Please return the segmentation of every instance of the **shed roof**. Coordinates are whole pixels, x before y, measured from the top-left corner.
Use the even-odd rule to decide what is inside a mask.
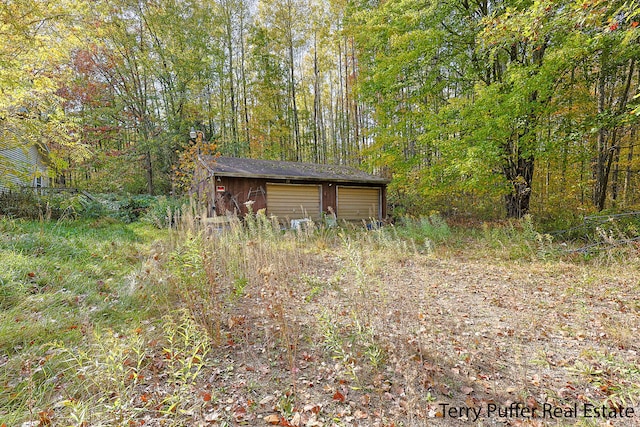
[[[341,165],[333,165],[271,160],[227,157],[204,156],[203,158],[210,172],[216,176],[229,177],[236,177],[301,180],[381,184],[387,184],[390,180],[364,172],[352,167]]]

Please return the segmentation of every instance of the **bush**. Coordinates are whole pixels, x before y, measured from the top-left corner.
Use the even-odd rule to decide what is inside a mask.
[[[151,224],[159,228],[165,228],[171,226],[177,214],[181,211],[182,206],[186,204],[186,200],[179,198],[173,198],[162,196],[152,199],[141,220],[142,221]]]
[[[109,217],[125,223],[131,223],[139,220],[147,214],[149,210],[157,203],[158,199],[164,198],[147,195],[124,195],[113,193],[95,194],[91,199],[85,198],[83,205],[83,210],[79,212],[79,215],[86,218],[94,219],[102,217]]]
[[[451,231],[445,220],[439,214],[433,214],[427,217],[413,218],[404,217],[396,225],[396,229],[399,236],[410,239],[421,245],[430,242],[443,242],[451,235]]]
[[[30,189],[26,189],[14,192],[0,193],[0,215],[4,215],[12,218],[45,219],[76,218],[83,209],[81,200],[83,196],[79,194],[51,193],[42,195],[36,193]]]
[[[156,197],[148,195],[123,195],[112,193],[89,195],[82,193],[60,193],[36,194],[31,189],[8,193],[0,193],[0,214],[12,218],[43,219],[51,219],[55,220],[63,218],[76,219],[80,218],[91,219],[97,219],[107,217],[126,223],[131,223],[142,219],[147,222],[162,228],[167,226],[176,212],[180,209],[185,200],[163,197]]]
[[[136,196],[129,196],[120,202],[117,218],[126,223],[130,223],[139,220],[144,215],[145,215],[156,199],[152,196],[146,195],[140,195]]]

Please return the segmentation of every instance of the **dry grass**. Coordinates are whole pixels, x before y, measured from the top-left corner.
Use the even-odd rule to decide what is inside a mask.
[[[261,215],[243,226],[232,224],[229,231],[202,234],[196,244],[207,280],[177,280],[175,294],[207,328],[218,346],[212,352],[227,364],[226,374],[205,385],[216,389],[221,401],[211,405],[204,417],[220,424],[264,424],[265,419],[285,425],[489,425],[505,423],[603,425],[609,420],[578,418],[569,413],[554,419],[543,409],[570,408],[587,404],[628,407],[638,404],[640,376],[637,366],[638,305],[633,297],[638,291],[637,260],[576,263],[558,256],[558,246],[527,224],[501,232],[485,229],[482,236],[434,249],[429,238],[414,239],[391,228],[381,231],[307,229],[303,232],[283,231]],[[507,408],[515,402],[537,411],[538,418],[485,416],[489,405]],[[458,407],[483,409],[477,421],[443,412],[443,403]],[[639,425],[640,409],[635,405],[636,416],[618,425]]]
[[[76,387],[64,397],[53,397],[46,415],[57,424],[83,425],[72,418],[90,420],[90,425],[268,425],[320,426],[527,425],[640,425],[640,371],[638,364],[640,316],[638,258],[634,248],[626,248],[624,262],[611,254],[587,262],[560,255],[562,248],[531,228],[530,223],[500,230],[486,228],[470,238],[468,233],[448,233],[436,219],[401,229],[366,230],[359,228],[281,231],[278,224],[259,214],[244,224],[232,221],[224,231],[203,229],[195,216],[186,215],[167,243],[156,246],[138,275],[134,292],[148,295],[147,303],[158,313],[169,313],[121,335],[127,339],[94,339],[85,362],[68,365],[69,349],[56,350],[43,366],[54,372],[58,367],[110,377],[110,392],[89,391],[90,382],[63,380],[62,385]],[[585,406],[634,409],[635,417],[623,419],[583,418],[567,412],[576,405],[581,412]],[[487,416],[490,407],[520,410],[520,416],[499,417],[497,411]],[[521,408],[536,409],[536,417],[523,416]],[[551,417],[549,410],[565,411],[562,417]],[[455,407],[469,413],[448,412]],[[474,419],[473,408],[483,411]]]

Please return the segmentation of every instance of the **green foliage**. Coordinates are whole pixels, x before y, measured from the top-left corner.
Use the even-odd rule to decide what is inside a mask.
[[[632,364],[619,360],[610,353],[595,351],[585,351],[580,361],[576,361],[569,369],[576,377],[601,390],[606,394],[606,400],[600,401],[592,399],[591,403],[597,406],[611,407],[617,405],[623,407],[631,407],[640,403],[640,370],[636,364]]]
[[[160,197],[150,199],[145,211],[141,218],[142,221],[153,225],[159,228],[165,228],[169,227],[174,223],[174,219],[178,216],[182,209],[187,207],[187,200],[182,198],[175,198],[163,196],[158,196]]]
[[[0,257],[3,266],[0,270],[0,350],[8,359],[0,374],[5,387],[0,391],[1,419],[11,425],[18,425],[30,414],[48,410],[62,380],[68,388],[67,399],[59,409],[70,425],[74,422],[72,416],[87,420],[99,410],[104,411],[109,404],[114,416],[130,407],[122,395],[136,388],[128,376],[135,371],[148,368],[148,343],[130,328],[148,315],[148,310],[140,305],[148,296],[137,293],[135,285],[141,254],[146,254],[151,241],[163,236],[162,232],[141,224],[126,224],[100,220],[70,221],[28,221],[1,217],[0,222]],[[76,358],[75,364],[71,364],[71,356]]]
[[[153,407],[170,418],[180,418],[189,408],[188,399],[194,392],[195,381],[205,366],[210,344],[207,335],[189,316],[187,312],[179,310],[164,316],[162,320],[163,333],[159,338],[165,346],[161,351],[155,346],[149,346],[141,332],[142,328],[126,330],[123,334],[112,330],[95,332],[89,343],[81,348],[68,346],[60,342],[53,342],[49,351],[51,360],[45,365],[45,371],[48,376],[59,375],[65,377],[67,399],[60,401],[57,422],[73,422],[81,424],[97,419],[107,423],[121,424],[134,423],[143,412],[151,411]],[[154,379],[154,366],[161,358],[167,361],[167,375],[161,387]],[[156,389],[152,395],[146,391],[152,380]]]
[[[88,195],[83,193],[56,192],[52,191],[41,194],[37,194],[30,190],[0,194],[0,214],[15,218],[46,219],[97,219],[103,217],[108,217],[124,223],[129,223],[142,220],[162,228],[166,227],[174,214],[180,210],[184,200],[160,196],[117,194],[113,193]]]
[[[119,142],[115,141],[104,147],[105,153],[96,150],[90,158],[82,162],[72,162],[65,167],[73,172],[73,185],[80,189],[99,194],[115,194],[119,193],[136,194],[146,193],[146,178],[144,174],[144,169],[140,167],[139,155],[131,150],[124,150],[120,151],[109,146],[113,143],[116,147]],[[101,135],[96,137],[105,137]]]
[[[33,318],[54,319],[61,331],[78,321],[77,316],[86,305],[96,304],[96,308],[112,304],[112,299],[121,291],[113,285],[123,280],[137,260],[137,245],[152,238],[140,225],[125,226],[121,223],[105,224],[95,228],[92,222],[28,222],[4,218],[0,223],[0,255],[3,261],[3,268],[0,272],[1,293],[5,320],[18,316],[19,321],[2,323],[0,333],[3,350],[8,351],[17,344],[32,342],[36,344],[46,339],[50,326],[47,321],[32,322]],[[78,334],[74,329],[64,333],[72,336]],[[123,295],[116,307],[128,299]]]
[[[0,180],[7,175],[14,174],[18,166],[11,162],[6,162],[2,152],[7,149],[26,148],[33,144],[51,148],[49,155],[55,163],[58,149],[63,148],[69,149],[69,155],[79,159],[87,154],[85,145],[78,139],[78,124],[64,113],[64,100],[57,94],[58,82],[66,76],[63,70],[72,50],[76,47],[82,31],[82,21],[88,4],[84,1],[50,0],[45,1],[26,0],[15,2],[4,2],[0,7],[1,38],[0,43],[0,85],[3,89],[0,93]],[[77,37],[61,37],[62,34],[75,34]]]
[[[527,215],[519,220],[510,219],[502,224],[493,224],[483,223],[482,228],[482,243],[497,256],[503,257],[508,260],[545,260],[557,258],[560,253],[558,247],[553,244],[553,235],[538,232],[531,216]]]
[[[429,245],[429,242],[438,243],[444,243],[451,235],[451,231],[446,221],[439,214],[433,214],[427,217],[422,217],[415,219],[406,217],[397,222],[395,226],[396,233],[403,238],[411,239],[422,245],[426,244]]]
[[[345,322],[339,320],[329,312],[325,311],[318,316],[318,320],[322,333],[323,340],[322,344],[331,356],[356,384],[360,384],[359,373],[360,367],[356,367],[356,361],[363,359],[367,362],[369,369],[376,372],[386,363],[386,353],[383,347],[376,338],[375,333],[370,327],[363,326],[355,313]]]
[[[49,192],[42,194],[36,194],[32,189],[8,193],[0,193],[0,215],[5,215],[14,218],[43,219],[74,219],[82,215],[85,210],[85,206],[89,207],[90,203],[85,196],[76,193],[72,194]]]
[[[204,145],[218,143],[224,154],[358,165],[394,178],[388,193],[397,217],[424,215],[432,210],[492,217],[524,215],[531,199],[539,212],[552,205],[580,209],[593,202],[599,210],[609,204],[627,208],[635,202],[637,155],[633,150],[638,124],[638,19],[636,2],[553,0],[480,2],[454,1],[337,2],[262,0],[253,6],[246,0],[216,2],[180,2],[161,0],[151,3],[122,0],[91,4],[66,0],[24,1],[7,4],[0,11],[4,24],[0,46],[0,83],[4,90],[0,100],[0,149],[22,147],[29,141],[51,150],[51,164],[64,184],[96,192],[168,194],[189,186],[198,146],[188,139],[189,130],[196,127]],[[132,200],[120,210],[123,222],[135,220],[148,206],[145,201]],[[0,171],[13,167],[0,155]],[[98,216],[97,206],[90,206],[88,216]]]
[[[393,172],[394,176],[389,198],[400,214],[418,215],[433,209],[448,213],[501,216],[495,205],[505,203],[507,216],[520,216],[528,210],[531,194],[542,207],[583,205],[592,179],[591,164],[597,158],[598,179],[606,188],[609,172],[616,181],[619,199],[621,157],[616,157],[626,144],[616,145],[615,138],[623,139],[624,128],[636,132],[637,124],[628,112],[628,83],[637,80],[635,59],[638,55],[638,44],[628,44],[638,38],[638,15],[630,3],[597,1],[592,3],[539,1],[531,2],[509,1],[485,3],[404,1],[373,4],[361,3],[352,11],[347,29],[361,49],[359,95],[373,106],[373,143],[365,152],[368,163]],[[599,78],[608,82],[593,93],[593,87]],[[545,182],[537,175],[544,165],[547,174]],[[633,149],[629,149],[627,164],[633,163]],[[536,191],[544,191],[544,197],[537,197]]]

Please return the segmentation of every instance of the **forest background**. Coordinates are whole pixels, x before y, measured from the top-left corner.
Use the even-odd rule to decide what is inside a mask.
[[[109,0],[87,1],[53,0],[10,0],[0,3],[0,148],[40,143],[50,148],[57,185],[99,192],[178,194],[189,184],[188,158],[195,152],[190,129],[204,132],[204,144],[215,145],[223,155],[354,165],[392,178],[389,198],[395,215],[417,215],[433,211],[488,217],[519,217],[531,211],[539,218],[580,215],[590,211],[632,209],[640,202],[638,143],[640,65],[640,3],[636,1],[572,0],[547,1],[431,0],[357,1],[349,0]],[[12,167],[0,160],[3,177]]]

